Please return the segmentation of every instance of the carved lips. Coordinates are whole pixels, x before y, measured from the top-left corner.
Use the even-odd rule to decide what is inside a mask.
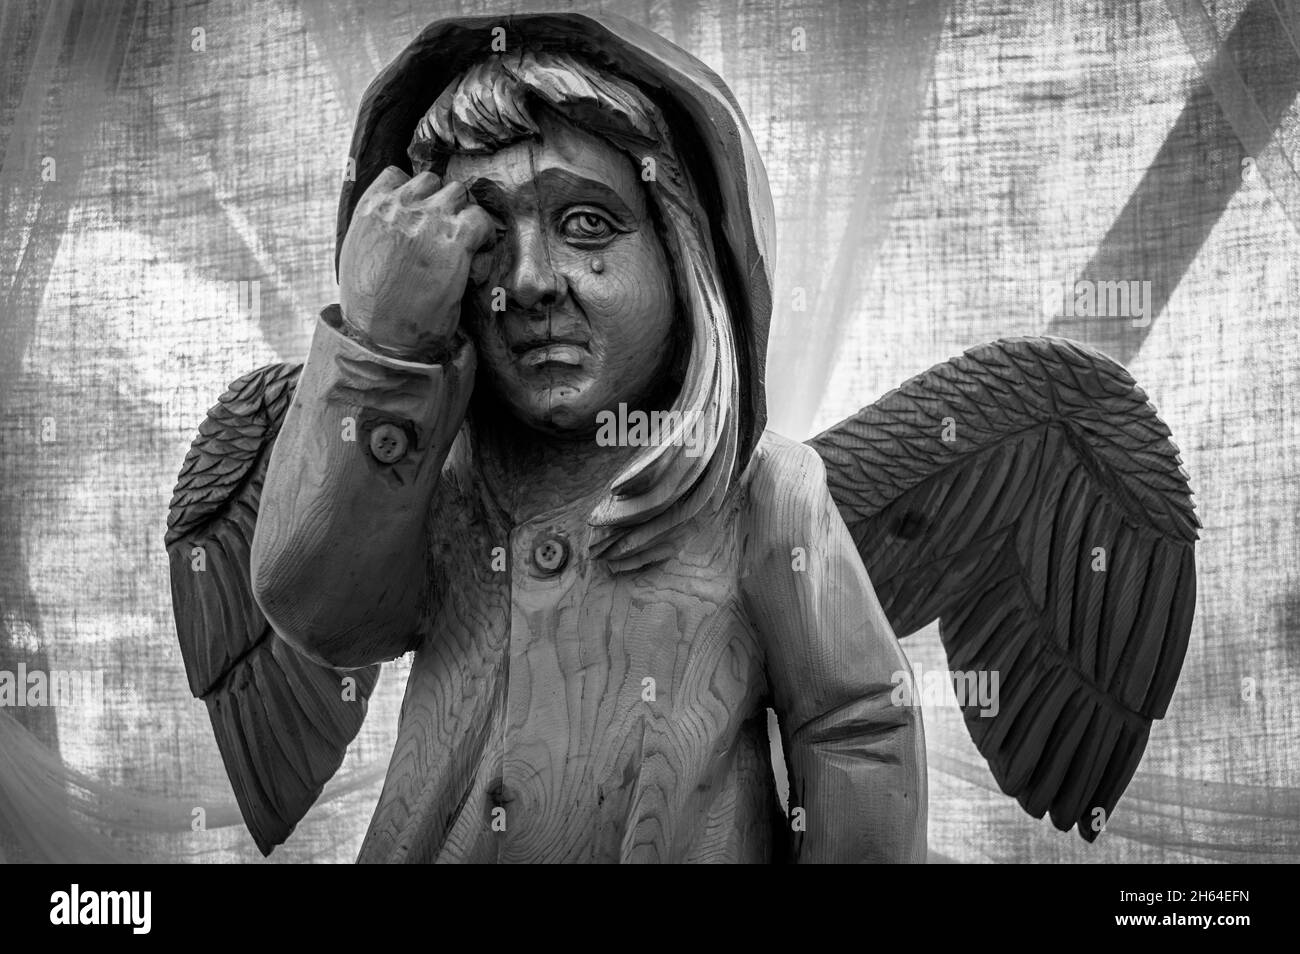
[[[579,337],[559,336],[547,336],[538,338],[529,338],[511,345],[511,350],[520,364],[530,368],[538,368],[547,364],[559,364],[577,367],[581,365],[589,352],[587,340]]]

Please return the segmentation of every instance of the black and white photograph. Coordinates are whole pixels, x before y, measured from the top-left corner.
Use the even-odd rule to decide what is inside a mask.
[[[878,863],[1109,866],[1297,863],[1300,850],[1300,4],[1289,0],[808,0],[257,0],[4,0],[0,29],[0,862],[59,866],[410,863]],[[1096,917],[1116,934],[1152,914],[1239,938],[1251,922],[1244,880],[1133,877],[1109,882]],[[35,920],[149,930],[138,898],[111,905],[102,883],[50,871],[62,887]]]

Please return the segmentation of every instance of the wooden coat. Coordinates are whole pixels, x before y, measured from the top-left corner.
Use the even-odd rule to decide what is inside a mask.
[[[340,334],[323,318],[270,462],[253,551],[253,580],[259,601],[279,634],[306,653],[331,665],[363,665],[411,648],[415,655],[385,789],[360,855],[361,861],[774,861],[922,861],[925,854],[924,750],[918,709],[893,705],[890,696],[906,663],[826,486],[821,460],[812,449],[767,433],[721,513],[688,528],[672,558],[618,574],[586,555],[588,497],[512,527],[484,483],[468,436],[454,442],[474,375],[468,346],[448,369],[380,357]],[[420,529],[425,557],[420,619],[406,630],[383,616],[405,571],[382,560],[415,560],[408,532]],[[790,819],[781,819],[769,763],[765,708],[771,704],[781,719],[792,789]],[[411,447],[395,468],[375,460],[367,435],[391,420],[412,428]],[[341,440],[348,417],[363,424],[356,441]]]

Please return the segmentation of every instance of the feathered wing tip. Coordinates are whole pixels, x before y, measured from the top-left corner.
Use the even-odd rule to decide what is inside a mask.
[[[905,636],[936,618],[968,730],[1001,788],[1037,818],[1049,813],[1055,826],[1093,840],[1109,818],[1142,757],[1153,720],[1165,716],[1187,650],[1194,615],[1196,520],[1186,474],[1166,426],[1126,370],[1093,349],[1059,338],[1019,338],[985,344],[923,373],[809,442],[824,461],[830,489],[895,631]]]
[[[298,365],[271,365],[238,379],[208,413],[181,468],[171,505],[166,540],[177,634],[192,694],[206,702],[217,743],[243,817],[260,850],[266,854],[287,838],[343,761],[347,747],[359,729],[380,668],[376,665],[344,675],[301,656],[276,635],[254,598],[250,567],[253,537],[271,450],[292,400],[300,369]]]

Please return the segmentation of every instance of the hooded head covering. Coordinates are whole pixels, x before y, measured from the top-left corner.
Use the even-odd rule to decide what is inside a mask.
[[[731,91],[713,71],[687,52],[641,26],[615,16],[565,13],[443,19],[430,25],[372,81],[362,101],[350,152],[355,161],[356,181],[344,181],[338,212],[336,262],[356,203],[380,172],[390,164],[412,173],[408,149],[417,125],[446,86],[504,41],[506,48],[560,51],[581,56],[637,85],[661,110],[675,138],[677,151],[697,183],[699,198],[714,241],[720,279],[733,325],[741,398],[737,471],[744,469],[766,423],[763,377],[771,303],[774,217],[768,183],[755,143]]]

